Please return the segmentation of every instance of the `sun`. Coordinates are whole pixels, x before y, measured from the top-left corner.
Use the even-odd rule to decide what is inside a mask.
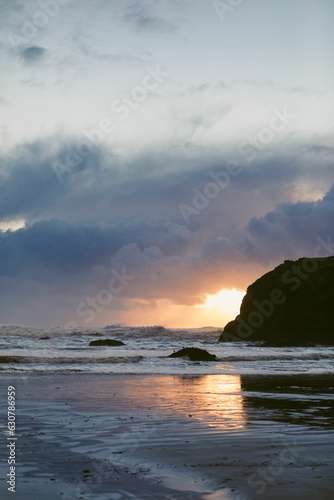
[[[221,289],[218,293],[214,294],[205,294],[205,303],[200,306],[200,307],[211,310],[216,313],[226,315],[233,317],[239,313],[241,303],[243,298],[245,294],[245,291],[240,291],[235,289]]]

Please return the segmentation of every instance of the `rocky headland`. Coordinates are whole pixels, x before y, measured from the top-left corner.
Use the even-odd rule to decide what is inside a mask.
[[[334,344],[334,257],[316,258],[304,258],[294,261],[288,260],[264,275],[249,286],[241,304],[240,313],[235,319],[226,325],[223,332],[220,336],[219,341],[265,341],[280,344],[294,344],[317,343]]]

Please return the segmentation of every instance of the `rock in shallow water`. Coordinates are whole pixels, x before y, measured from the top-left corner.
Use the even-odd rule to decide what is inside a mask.
[[[121,341],[120,341],[112,339],[99,339],[101,340],[97,340],[91,341],[89,345],[92,346],[119,346],[126,345]]]
[[[192,361],[215,361],[217,360],[216,356],[211,354],[207,351],[202,349],[196,348],[184,348],[180,350],[171,354],[171,355],[167,356],[171,358],[182,357],[187,357]]]

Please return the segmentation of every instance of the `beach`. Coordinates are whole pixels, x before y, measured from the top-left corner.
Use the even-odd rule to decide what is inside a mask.
[[[334,0],[215,0],[209,1],[171,0],[0,0],[0,51],[2,83],[0,97],[0,500],[334,500],[334,175],[333,105],[334,101]]]
[[[334,486],[334,418],[333,405],[334,375],[255,376],[225,375],[135,375],[114,374],[107,376],[95,375],[1,376],[2,435],[0,498],[37,499],[155,499],[191,499],[212,500],[235,499],[331,499]],[[16,391],[15,494],[7,489],[6,475],[9,471],[6,443],[9,439],[6,423],[7,386],[14,386]]]

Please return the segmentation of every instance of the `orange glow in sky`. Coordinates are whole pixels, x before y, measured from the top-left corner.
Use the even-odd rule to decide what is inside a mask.
[[[239,313],[240,305],[245,292],[234,289],[224,289],[215,294],[205,294],[203,302],[192,306],[176,304],[169,300],[165,299],[160,299],[155,301],[155,307],[150,303],[144,304],[142,300],[138,300],[134,299],[129,301],[129,312],[123,311],[122,320],[131,326],[146,325],[154,325],[158,324],[171,328],[197,328],[207,326],[223,327]]]

